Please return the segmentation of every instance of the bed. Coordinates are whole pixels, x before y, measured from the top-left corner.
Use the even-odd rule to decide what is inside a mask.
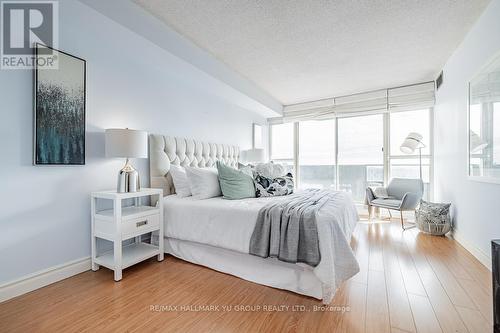
[[[326,303],[330,302],[341,283],[356,274],[359,270],[358,264],[350,247],[350,239],[358,218],[355,206],[350,197],[344,193],[339,193],[338,200],[329,202],[318,211],[317,224],[321,257],[320,263],[315,267],[299,263],[288,263],[272,258],[263,258],[249,254],[250,239],[255,227],[259,210],[273,200],[284,200],[285,197],[252,198],[239,200],[226,200],[221,197],[199,200],[189,197],[180,198],[176,195],[169,169],[171,164],[201,167],[212,167],[218,161],[236,167],[239,159],[239,148],[234,146],[203,143],[188,139],[176,138],[160,135],[150,135],[150,170],[151,186],[163,189],[165,197],[164,204],[164,230],[165,252],[184,260],[201,265],[257,283],[268,286],[287,290],[319,299]]]

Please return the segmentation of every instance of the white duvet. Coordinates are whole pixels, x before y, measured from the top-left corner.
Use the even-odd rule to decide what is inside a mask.
[[[251,198],[238,200],[228,200],[221,197],[199,200],[189,197],[180,198],[175,195],[169,195],[164,199],[165,233],[166,237],[200,243],[248,254],[250,241],[254,228],[259,210],[268,203],[274,200],[283,200],[284,197]],[[312,269],[314,273],[322,283],[323,293],[323,301],[329,303],[340,283],[356,274],[360,269],[350,246],[350,239],[358,219],[356,208],[349,194],[341,193],[336,200],[329,202],[318,211],[317,222],[321,259],[320,263]]]

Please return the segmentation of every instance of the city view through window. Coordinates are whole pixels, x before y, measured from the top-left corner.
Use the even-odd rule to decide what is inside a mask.
[[[428,198],[430,187],[430,114],[429,110],[419,110],[389,114],[387,130],[384,132],[384,115],[380,114],[336,119],[300,121],[296,130],[293,123],[289,123],[272,126],[271,143],[271,158],[278,163],[284,163],[290,171],[294,172],[294,135],[298,135],[297,164],[299,168],[298,188],[326,188],[342,190],[351,193],[355,202],[364,202],[366,186],[384,186],[384,135],[388,135],[388,161],[387,165],[389,178],[419,178],[419,162],[418,149],[412,154],[408,155],[401,152],[399,147],[410,132],[417,132],[423,135],[426,147],[422,149],[422,175],[425,189],[424,198]]]

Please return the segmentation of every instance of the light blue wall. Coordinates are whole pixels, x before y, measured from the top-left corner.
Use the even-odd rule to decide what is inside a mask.
[[[32,167],[32,122],[33,118],[32,95],[32,71],[0,70],[0,258],[0,284],[20,278],[28,274],[90,255],[90,210],[89,192],[114,188],[117,170],[124,164],[120,159],[105,159],[103,129],[111,127],[126,127],[214,142],[236,144],[243,148],[251,148],[252,122],[266,123],[264,117],[240,107],[241,103],[221,91],[228,89],[207,74],[81,3],[74,0],[60,1],[60,49],[87,60],[87,162],[85,166],[49,167]],[[143,182],[148,182],[148,160],[140,160],[135,163],[139,168]]]
[[[468,179],[467,174],[467,106],[468,82],[473,76],[495,53],[500,52],[500,0],[493,0],[444,67],[444,85],[437,91],[435,111],[435,184],[437,200],[448,202],[452,203],[457,237],[465,246],[475,254],[487,261],[490,256],[490,239],[500,238],[500,185],[476,182]]]

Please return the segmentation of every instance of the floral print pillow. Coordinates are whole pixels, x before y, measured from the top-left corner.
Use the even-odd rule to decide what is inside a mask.
[[[273,179],[265,177],[257,172],[254,176],[254,182],[256,190],[256,197],[282,196],[291,194],[293,193],[294,185],[293,177],[291,173],[289,173],[284,176],[278,177]]]

